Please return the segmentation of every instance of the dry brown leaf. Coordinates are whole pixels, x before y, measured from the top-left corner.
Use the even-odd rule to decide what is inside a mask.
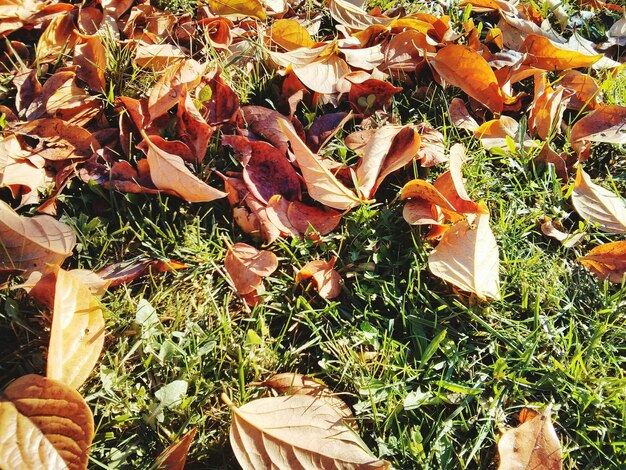
[[[26,375],[14,381],[6,388],[0,401],[0,467],[8,469],[59,469],[82,470],[87,468],[89,448],[94,435],[94,422],[92,414],[84,399],[78,392],[63,383],[36,375]]]
[[[185,86],[183,86],[179,99],[177,111],[178,122],[177,123],[178,133],[182,141],[192,150],[195,157],[195,162],[202,162],[205,156],[209,141],[215,130],[216,129],[209,125],[200,113],[189,95]]]
[[[149,271],[159,273],[173,271],[188,268],[188,264],[175,260],[164,260],[140,259],[138,260],[126,261],[115,263],[104,268],[97,273],[99,277],[108,282],[110,287],[114,287],[131,281],[139,277]]]
[[[278,258],[271,252],[257,249],[244,243],[236,243],[232,245],[226,241],[227,247],[227,252],[224,262],[225,268],[232,280],[238,293],[244,295],[252,293],[262,284],[263,278],[272,274],[278,268]]]
[[[308,263],[300,269],[296,276],[296,282],[311,278],[321,297],[328,299],[336,298],[341,292],[342,279],[338,272],[333,269],[337,257],[333,257],[330,261],[315,260]]]
[[[543,412],[524,422],[516,428],[508,430],[499,438],[498,447],[500,462],[498,470],[529,470],[533,469],[560,470],[562,466],[562,455],[561,446],[550,418],[552,405],[550,405]]]
[[[74,28],[74,15],[70,12],[65,12],[54,17],[40,37],[36,49],[36,59],[37,63],[56,61],[61,53],[66,52],[71,52],[75,45],[79,37]]]
[[[439,243],[429,256],[428,261],[429,268],[434,275],[468,292],[474,293],[481,299],[491,298],[496,300],[500,298],[499,285],[499,255],[497,243],[489,225],[489,214],[478,214],[472,223],[465,219],[455,224],[445,232]]]
[[[383,16],[375,16],[368,13],[355,3],[348,0],[330,0],[329,5],[329,9],[330,13],[335,20],[341,24],[354,31],[361,31],[373,25],[389,25],[394,19]]]
[[[329,209],[324,209],[307,205],[298,201],[294,201],[289,204],[287,211],[287,216],[290,223],[296,230],[302,234],[308,234],[309,237],[315,239],[314,233],[310,233],[312,229],[321,235],[326,235],[333,231],[338,225],[344,213]]]
[[[261,468],[299,468],[305,470],[337,470],[356,469],[363,470],[386,469],[390,468],[389,463],[375,458],[362,447],[360,440],[339,411],[322,399],[307,395],[295,395],[283,397],[263,398],[252,401],[238,408],[223,394],[222,398],[232,410],[232,420],[230,434],[230,441],[237,460],[244,470],[253,470]]]
[[[186,460],[190,447],[197,432],[197,428],[193,428],[179,439],[166,448],[157,458],[158,470],[184,470]]]
[[[590,113],[575,123],[572,127],[570,137],[572,143],[583,141],[602,142],[617,144],[626,144],[626,106],[612,105],[602,106]]]
[[[144,139],[141,146],[147,156],[151,178],[155,186],[160,189],[175,195],[189,202],[208,202],[228,196],[227,194],[210,186],[198,178],[188,169],[180,156],[172,154],[162,149],[157,145],[164,139],[157,136],[148,136],[142,131]]]
[[[416,179],[405,184],[401,192],[401,199],[416,199],[423,200],[440,207],[455,215],[457,213],[454,207],[439,190],[430,183],[424,180]],[[459,216],[452,220],[459,220],[463,217]]]
[[[209,7],[212,13],[218,16],[222,16],[239,18],[244,17],[251,17],[256,18],[262,21],[266,19],[266,13],[262,4],[257,0],[208,0]]]
[[[364,154],[356,173],[358,187],[364,197],[371,198],[386,176],[406,165],[416,157],[421,145],[420,135],[414,127],[408,126],[393,126],[389,125],[380,128],[376,131],[363,150]]]
[[[55,288],[53,316],[47,362],[47,377],[63,382],[77,390],[89,376],[100,355],[104,341],[104,321],[102,311],[98,301],[83,283],[80,278],[62,269],[58,270]]]
[[[76,243],[76,237],[71,227],[46,215],[30,217],[19,216],[8,204],[0,200],[0,269],[17,269],[24,270],[26,274],[36,271],[49,272],[62,263],[71,253]]]
[[[107,62],[106,51],[100,36],[95,35],[93,36],[82,36],[80,42],[74,49],[73,64],[77,66],[76,76],[83,81],[93,90],[97,92],[106,92],[105,72],[107,68]]]
[[[597,108],[600,103],[600,92],[599,87],[595,80],[589,74],[585,74],[576,70],[568,70],[560,75],[559,84],[571,92],[572,94],[567,105],[568,109],[580,110],[588,107],[592,109]]]
[[[604,56],[602,54],[596,55],[589,55],[555,46],[551,40],[544,36],[534,34],[530,34],[525,40],[521,47],[520,51],[528,54],[525,64],[550,71],[556,71],[582,67],[589,67]]]
[[[480,140],[482,145],[487,149],[497,148],[508,149],[507,137],[513,142],[516,148],[520,146],[519,123],[514,119],[508,116],[501,116],[500,118],[487,121],[474,130],[474,136]],[[531,140],[529,136],[525,135],[522,144],[525,148],[531,147],[536,144]]]
[[[293,127],[287,118],[275,110],[259,106],[249,105],[241,108],[242,115],[249,129],[253,132],[269,142],[282,152],[286,154],[289,147],[289,140],[281,130],[279,125],[279,121],[288,126]]]
[[[175,64],[167,68],[154,86],[149,96],[148,103],[149,115],[152,120],[167,113],[178,102],[184,86],[189,91],[194,89],[198,86],[205,71],[206,66],[192,59],[188,59]]]
[[[315,200],[329,207],[341,210],[347,210],[360,204],[361,200],[349,189],[342,184],[327,168],[322,162],[319,156],[313,153],[302,141],[295,131],[288,126],[283,125],[281,121],[279,121],[282,130],[289,140],[294,154],[301,171],[310,196]]]
[[[593,224],[598,224],[600,229],[606,232],[615,233],[626,233],[626,201],[618,195],[592,182],[588,174],[579,166],[577,172],[574,188],[571,196],[573,205],[579,215]]]
[[[269,35],[271,40],[288,51],[303,47],[311,48],[315,45],[315,41],[311,37],[306,29],[298,22],[292,19],[280,19],[273,23],[269,31]]]
[[[501,113],[503,109],[503,96],[495,74],[485,59],[474,50],[466,46],[451,44],[439,50],[435,57],[431,59],[431,64],[442,79],[446,82],[461,89],[471,97],[483,104],[494,113]]]
[[[470,115],[462,99],[458,98],[453,98],[449,105],[450,118],[454,126],[465,129],[473,133],[479,126],[475,119]]]
[[[314,378],[297,373],[281,373],[272,376],[262,382],[252,383],[250,385],[269,387],[275,390],[280,394],[293,395],[300,394],[317,396],[330,391],[324,383]]]
[[[615,283],[622,283],[626,281],[626,241],[617,241],[600,245],[593,249],[585,256],[578,258],[578,261],[586,268],[601,279],[605,279]]]
[[[559,132],[563,114],[569,100],[569,95],[564,88],[559,86],[555,90],[551,87],[547,87],[536,96],[530,108],[528,118],[528,127],[530,132],[535,134],[541,139],[545,141],[554,132]]]

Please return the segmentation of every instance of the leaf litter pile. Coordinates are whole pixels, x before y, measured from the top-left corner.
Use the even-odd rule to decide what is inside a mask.
[[[78,249],[76,226],[61,221],[66,207],[81,189],[101,194],[100,206],[112,192],[126,195],[122,203],[144,198],[178,200],[181,213],[192,204],[225,211],[224,226],[215,242],[222,247],[224,258],[212,260],[213,272],[235,294],[224,308],[248,317],[276,296],[267,280],[282,272],[291,277],[292,287],[312,303],[342,302],[351,296],[353,271],[375,272],[375,262],[359,267],[337,250],[303,260],[295,271],[284,262],[285,247],[304,242],[314,251],[338,235],[353,211],[385,207],[401,211],[405,224],[394,229],[413,234],[426,256],[422,276],[441,293],[468,307],[484,309],[513,295],[501,281],[503,255],[492,226],[507,208],[473,189],[480,181],[467,181],[464,169],[479,154],[551,176],[567,210],[560,219],[546,216],[529,229],[575,251],[563,251],[593,275],[596,285],[624,284],[626,268],[626,200],[590,166],[609,149],[615,159],[625,158],[626,105],[604,101],[602,82],[625,79],[626,15],[624,7],[598,0],[579,0],[580,15],[601,15],[609,22],[602,41],[593,41],[572,30],[571,6],[547,0],[544,5],[500,0],[464,0],[459,3],[398,6],[387,11],[349,0],[331,0],[322,6],[284,0],[213,0],[178,15],[146,2],[105,0],[81,4],[12,0],[0,6],[2,90],[0,164],[0,281],[8,298],[27,303],[26,291],[50,336],[43,365],[8,374],[0,400],[0,468],[86,468],[94,432],[92,409],[78,391],[99,363],[105,342],[114,344],[102,295],[142,282],[142,276],[189,269],[196,260],[124,257],[124,249],[97,271],[69,267]],[[242,376],[241,404],[224,392],[212,427],[230,418],[230,446],[242,468],[391,468],[392,444],[365,438],[379,449],[373,453],[359,436],[372,426],[337,393],[316,379],[286,371],[255,383]],[[562,468],[562,447],[550,419],[553,404],[547,399],[519,412],[519,427],[501,431],[496,452],[474,449],[464,466],[481,457],[501,468]],[[151,457],[157,468],[183,468],[198,429],[189,418],[179,430],[169,431],[171,446]],[[164,411],[177,406],[193,385],[178,379],[156,391],[161,404],[145,422],[153,427]],[[150,304],[139,302],[137,317],[143,334],[160,321]],[[252,104],[241,90],[242,81],[256,73],[266,83]],[[404,351],[424,363],[445,343],[445,331],[421,352]],[[445,382],[450,393],[474,397],[482,389]],[[407,453],[424,453],[423,430]],[[426,117],[434,110],[448,117],[447,127]],[[433,397],[416,389],[411,397],[434,405]],[[443,89],[452,97],[448,102],[427,99]],[[119,77],[123,59],[134,75]],[[364,351],[364,365],[377,354]],[[454,456],[438,456],[440,462],[454,462]],[[404,414],[417,407],[406,401]],[[508,403],[518,411],[525,403]],[[244,400],[251,393],[262,398]]]

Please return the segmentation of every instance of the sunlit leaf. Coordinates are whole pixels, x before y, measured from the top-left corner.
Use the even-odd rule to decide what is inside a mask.
[[[626,281],[626,241],[618,241],[601,245],[594,248],[586,255],[577,259],[581,264],[601,279],[605,279],[615,283],[622,283]]]

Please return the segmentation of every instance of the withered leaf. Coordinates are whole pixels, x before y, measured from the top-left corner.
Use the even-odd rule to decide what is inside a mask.
[[[311,37],[306,29],[298,22],[292,19],[280,19],[273,23],[269,31],[269,36],[272,41],[288,51],[303,47],[309,48],[314,46],[315,42]]]
[[[61,382],[36,375],[26,375],[14,381],[6,388],[0,401],[0,467],[9,469],[26,468],[34,468],[82,470],[87,468],[89,448],[94,435],[94,422],[92,414],[84,399],[77,391]]]
[[[289,141],[287,137],[281,130],[279,125],[279,121],[285,125],[293,127],[287,118],[275,110],[259,106],[249,105],[241,108],[242,115],[249,129],[256,134],[271,143],[274,147],[278,148],[281,152],[286,153],[289,147]]]
[[[618,144],[626,144],[626,106],[612,105],[604,105],[593,111],[575,123],[572,127],[570,135],[571,142],[583,141],[604,142]]]
[[[71,253],[76,243],[76,237],[71,227],[46,215],[30,217],[19,216],[8,204],[0,200],[0,269],[17,269],[24,270],[26,274],[36,271],[49,272],[62,263]]]
[[[53,316],[47,362],[47,376],[77,389],[89,376],[100,355],[104,341],[104,321],[102,311],[98,301],[83,283],[80,278],[69,272],[59,268],[56,277]]]
[[[626,201],[618,195],[592,182],[588,174],[579,166],[577,172],[574,188],[571,196],[574,207],[580,216],[594,224],[598,224],[600,229],[606,232],[615,233],[626,233]]]
[[[197,432],[197,428],[193,428],[179,439],[167,448],[158,456],[156,460],[158,464],[158,470],[184,470],[186,460],[190,447]]]
[[[262,20],[266,20],[266,13],[264,7],[258,0],[209,0],[209,7],[212,13],[217,16],[238,17],[253,17]]]
[[[485,59],[474,50],[466,46],[452,44],[440,49],[431,62],[434,68],[444,81],[461,89],[471,97],[483,104],[494,113],[501,113],[504,105],[502,93],[495,74]]]
[[[180,156],[169,153],[159,147],[158,143],[164,139],[157,136],[148,136],[142,131],[143,139],[142,148],[146,154],[150,170],[150,175],[154,185],[158,188],[171,193],[189,202],[208,202],[225,197],[227,194],[210,186],[198,178],[188,169]]]
[[[543,412],[538,414],[533,418],[524,422],[516,428],[507,431],[499,438],[498,449],[500,460],[499,470],[528,470],[533,469],[560,470],[562,466],[562,453],[560,443],[552,424],[550,417],[552,407],[548,406]]]
[[[429,268],[434,275],[468,292],[474,293],[481,299],[491,298],[496,300],[500,298],[499,285],[499,255],[497,243],[489,225],[489,214],[478,214],[471,224],[466,218],[455,224],[445,232],[439,243],[429,256],[428,261]]]
[[[302,234],[309,232],[311,227],[321,235],[326,235],[335,229],[341,220],[343,213],[330,209],[324,209],[308,205],[298,201],[292,201],[289,205],[287,212],[288,219],[292,226]]]
[[[207,149],[209,140],[213,134],[215,129],[207,123],[196,107],[193,101],[189,95],[185,86],[183,86],[179,99],[177,112],[178,122],[177,121],[178,132],[183,142],[192,150],[195,157],[195,161],[199,163],[204,159]]]
[[[263,398],[252,401],[238,408],[223,394],[222,398],[230,406],[232,413],[230,441],[237,460],[244,470],[275,467],[296,468],[311,470],[323,468],[328,470],[354,468],[363,470],[386,469],[390,468],[389,463],[375,458],[363,448],[354,431],[336,409],[321,398],[305,395],[295,395],[283,397]]]
[[[349,209],[361,203],[360,199],[349,189],[342,184],[328,169],[322,162],[319,156],[313,153],[290,127],[286,126],[279,122],[283,132],[289,139],[292,149],[301,171],[310,196],[315,200],[323,204],[336,209],[343,210]]]
[[[341,292],[342,279],[339,273],[333,268],[336,261],[336,257],[332,257],[330,261],[319,260],[315,260],[308,263],[300,269],[296,276],[296,282],[300,282],[311,277],[321,297],[328,299],[336,298]]]
[[[238,293],[242,295],[248,294],[254,291],[261,285],[263,278],[272,274],[278,268],[278,258],[271,252],[257,249],[244,243],[236,243],[233,245],[227,242],[227,253],[224,261],[224,265],[235,286]]]
[[[76,76],[83,81],[93,90],[97,92],[103,92],[106,90],[105,73],[107,66],[107,62],[106,51],[100,36],[95,35],[93,36],[82,36],[79,43],[74,50],[73,64],[79,67],[76,72]]]
[[[555,46],[551,40],[544,36],[533,34],[529,34],[525,40],[521,47],[521,52],[527,53],[528,57],[526,63],[535,67],[550,71],[556,71],[574,68],[590,66],[602,58],[603,54],[595,55],[588,55],[575,51],[565,49]]]
[[[184,263],[175,260],[137,259],[132,261],[126,261],[115,263],[104,268],[97,273],[102,279],[110,283],[109,286],[113,287],[130,282],[146,273],[148,271],[159,273],[173,271],[190,267]]]
[[[180,47],[169,44],[148,44],[140,41],[136,48],[135,63],[139,66],[155,71],[162,71],[175,64],[183,62],[186,58],[186,54]]]
[[[625,276],[626,272],[626,241],[617,241],[600,245],[593,249],[585,256],[578,258],[578,261],[586,268],[601,279],[605,279],[615,283],[622,283],[626,280]]]

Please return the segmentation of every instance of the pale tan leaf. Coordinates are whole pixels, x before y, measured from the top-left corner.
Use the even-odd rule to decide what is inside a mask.
[[[157,146],[161,138],[157,136],[148,136],[142,131],[144,140],[141,146],[146,154],[150,170],[150,177],[157,188],[173,194],[189,202],[208,202],[228,196],[226,193],[210,186],[195,176],[185,165],[184,161],[180,156],[169,153]]]
[[[77,389],[89,376],[100,355],[104,341],[104,321],[102,311],[98,301],[78,277],[60,268],[56,279],[53,315],[47,363],[47,376]]]
[[[585,235],[584,233],[580,233],[572,235],[561,230],[560,228],[556,227],[553,221],[548,219],[543,222],[541,226],[541,230],[545,235],[555,239],[559,241],[563,246],[567,248],[575,246],[581,242]]]
[[[95,35],[93,36],[82,36],[80,42],[74,50],[73,64],[79,67],[75,75],[84,82],[93,90],[97,92],[106,92],[105,72],[107,68],[107,62],[106,51],[100,36]]]
[[[562,469],[562,453],[560,443],[550,419],[551,409],[551,404],[545,410],[516,428],[506,431],[500,438],[498,445],[498,450],[500,458],[500,464],[498,470],[529,470],[533,469],[558,470]]]
[[[311,470],[369,470],[390,468],[389,463],[375,458],[364,448],[355,433],[336,409],[322,399],[307,395],[296,395],[281,397],[257,399],[237,408],[223,395],[232,410],[232,419],[230,435],[231,445],[239,463],[244,470],[254,470],[262,468],[277,468]]]
[[[622,283],[626,281],[626,241],[617,241],[600,245],[593,249],[585,256],[577,259],[581,264],[601,279],[605,279],[615,283]]]
[[[205,71],[206,66],[192,59],[188,59],[174,64],[167,68],[154,86],[149,97],[148,102],[149,116],[153,120],[169,111],[179,100],[184,88],[190,91],[194,89],[198,86]]]
[[[465,129],[473,133],[479,126],[475,120],[469,113],[462,99],[458,98],[453,98],[449,106],[450,117],[454,126]]]
[[[499,255],[497,243],[489,225],[489,214],[478,214],[471,225],[468,220],[460,221],[447,230],[438,245],[429,256],[428,262],[431,272],[438,277],[468,292],[474,293],[481,299],[491,298],[496,300],[500,298],[499,287]]]
[[[147,44],[140,41],[136,48],[135,63],[139,66],[154,71],[162,71],[175,64],[183,62],[186,58],[186,54],[180,47],[169,44]]]
[[[394,19],[383,16],[373,16],[368,13],[359,6],[346,0],[330,0],[329,7],[330,13],[335,20],[341,24],[355,31],[363,30],[372,25],[380,24],[381,25],[389,25]]]
[[[346,62],[335,54],[331,54],[327,56],[303,65],[296,64],[292,64],[292,69],[295,74],[306,87],[316,92],[324,94],[329,94],[337,92],[336,84],[342,76],[350,72],[350,68]]]
[[[158,470],[184,470],[186,460],[190,447],[197,432],[197,428],[193,428],[179,439],[163,451],[157,458],[158,466]]]
[[[261,285],[263,278],[272,274],[278,268],[278,258],[271,252],[257,249],[244,243],[236,243],[232,245],[226,241],[228,250],[224,261],[224,265],[226,270],[231,278],[236,289],[239,294],[245,295],[255,291],[257,287]]]
[[[340,210],[345,210],[356,206],[362,202],[353,192],[342,184],[327,168],[323,163],[318,155],[314,154],[304,143],[293,129],[279,121],[282,130],[289,140],[294,154],[301,171],[310,196],[315,200],[327,206]]]
[[[70,255],[76,243],[76,237],[71,227],[46,215],[30,217],[19,216],[5,201],[0,201],[0,268],[19,269],[29,273],[36,271],[48,272],[53,270],[53,266],[58,266]]]
[[[594,224],[598,224],[600,229],[606,232],[615,233],[626,233],[626,201],[618,195],[592,182],[588,174],[579,165],[573,191],[571,196],[573,205],[580,216]]]
[[[81,395],[66,384],[36,375],[26,375],[12,382],[4,391],[5,400],[0,401],[0,467],[13,470],[46,469],[62,469],[79,470],[86,469],[89,450],[94,433],[94,423],[92,413]]]

